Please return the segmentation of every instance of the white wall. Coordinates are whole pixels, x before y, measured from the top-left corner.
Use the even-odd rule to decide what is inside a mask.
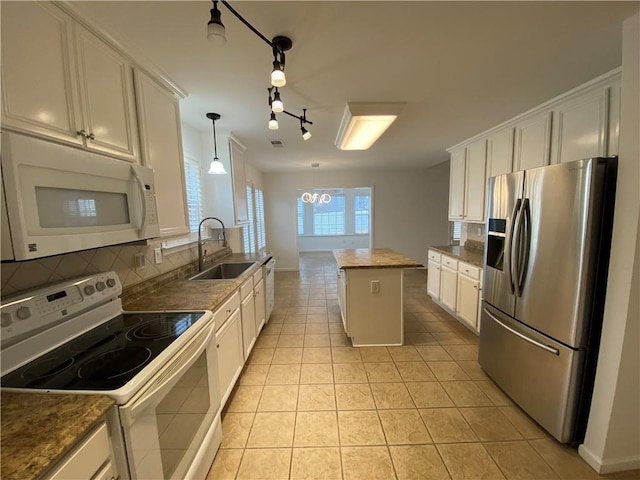
[[[585,440],[579,449],[580,455],[600,473],[640,468],[640,310],[638,303],[638,294],[640,290],[639,267],[640,198],[638,188],[640,176],[640,146],[638,136],[640,129],[640,61],[640,13],[623,23],[623,54],[622,99],[618,178],[617,182],[616,207],[602,337],[593,398]]]
[[[323,251],[327,251],[335,249],[356,248],[369,248],[369,235],[335,235],[317,236],[298,236],[298,252]]]
[[[277,269],[298,269],[297,238],[297,218],[296,195],[298,189],[335,187],[340,188],[373,187],[373,247],[388,247],[426,264],[428,246],[449,243],[449,224],[447,219],[449,175],[449,162],[428,169],[412,170],[385,170],[294,173],[264,173],[266,234],[268,249],[273,252],[278,260]]]

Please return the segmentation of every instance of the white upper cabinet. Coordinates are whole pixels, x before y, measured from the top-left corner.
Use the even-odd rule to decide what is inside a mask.
[[[2,74],[3,102],[2,123],[7,128],[81,146],[130,161],[138,161],[138,144],[131,65],[110,46],[81,26],[62,10],[49,3],[41,2],[2,2]]]
[[[75,72],[75,60],[71,46],[73,42],[73,24],[70,17],[50,4],[42,2],[2,2],[0,6],[2,19],[2,88],[3,98],[2,121],[3,127],[38,134],[79,145],[83,145],[83,137],[76,133],[82,124]]]
[[[236,224],[248,223],[248,215],[244,158],[243,158],[246,148],[237,141],[233,137],[229,137],[229,146],[231,162],[234,211],[234,219]]]
[[[514,127],[508,127],[492,134],[487,137],[487,178],[512,172]]]
[[[139,120],[143,165],[154,168],[156,185],[156,197],[161,237],[170,237],[189,233],[188,207],[186,198],[184,164],[178,99],[169,91],[140,70],[135,70],[136,96]]]
[[[515,143],[514,150],[513,171],[525,170],[549,165],[550,161],[551,130],[552,120],[552,111],[543,111],[543,112],[524,118],[515,125]]]
[[[471,143],[466,146],[451,150],[450,171],[449,216],[450,221],[459,221],[482,222],[484,218],[484,213],[486,169],[486,141],[482,139]]]
[[[137,127],[133,91],[132,68],[128,61],[100,39],[82,27],[76,25],[76,42],[81,100],[84,120],[83,128],[87,132],[86,141],[88,148],[117,156],[134,161],[138,159],[138,146]]]
[[[486,154],[486,142],[484,139],[473,142],[466,147],[466,156],[465,177],[464,220],[472,222],[484,222],[485,206]]]
[[[462,220],[464,215],[464,199],[465,171],[466,155],[465,148],[461,148],[451,151],[450,168],[449,210],[449,220]]]
[[[608,104],[608,89],[604,88],[596,92],[590,92],[579,98],[570,100],[557,106],[554,111],[553,130],[553,146],[551,154],[551,163],[563,163],[588,158],[606,155],[606,145],[608,134],[607,124]]]

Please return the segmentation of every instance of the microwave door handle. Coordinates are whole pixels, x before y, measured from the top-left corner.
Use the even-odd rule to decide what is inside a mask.
[[[135,165],[131,165],[131,168],[139,188],[140,195],[142,207],[142,218],[138,234],[141,239],[145,238],[146,234],[147,224],[147,211],[146,192],[146,188],[144,182],[141,177]]]
[[[505,257],[508,262],[506,270],[508,279],[509,286],[512,294],[515,294],[514,277],[512,270],[513,266],[513,256],[512,256],[514,248],[513,248],[515,228],[517,222],[517,218],[521,203],[521,199],[517,199],[512,213],[511,220],[509,235],[506,242],[506,248]]]
[[[140,395],[132,399],[129,404],[120,408],[121,418],[125,426],[131,426],[139,412],[143,411],[152,403],[157,402],[163,398],[169,390],[174,387],[184,373],[194,364],[210,343],[214,332],[213,322],[209,322],[195,338],[182,350],[176,355],[177,359],[169,365],[157,373],[152,381],[151,386]]]

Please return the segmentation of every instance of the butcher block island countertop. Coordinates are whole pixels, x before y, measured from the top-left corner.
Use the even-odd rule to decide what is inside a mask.
[[[402,345],[404,340],[403,301],[403,269],[423,267],[420,263],[413,260],[388,248],[375,248],[373,249],[354,249],[332,250],[338,266],[338,298],[344,327],[347,335],[354,346],[387,346]]]
[[[68,395],[29,393],[15,393],[3,391],[1,397],[1,462],[0,477],[4,480],[26,480],[39,478],[96,425],[101,421],[107,412],[114,404],[113,399],[100,395]]]
[[[333,250],[333,254],[340,269],[361,268],[413,268],[422,267],[423,265],[408,257],[394,251],[388,248],[375,248],[371,249],[349,249]]]

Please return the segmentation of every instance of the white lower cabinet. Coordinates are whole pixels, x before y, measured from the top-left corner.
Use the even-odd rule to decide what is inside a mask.
[[[476,331],[477,328],[478,304],[480,296],[480,281],[462,274],[458,274],[457,281],[457,297],[456,312],[460,318]]]
[[[219,377],[221,397],[221,406],[223,408],[242,370],[244,362],[244,353],[242,331],[242,327],[239,309],[236,308],[231,315],[216,333],[216,342],[218,359]]]
[[[457,271],[443,265],[441,266],[440,297],[440,302],[451,310],[455,311],[457,298]]]
[[[251,278],[240,287],[240,291],[242,300],[241,305],[242,329],[244,355],[245,361],[249,356],[255,343],[256,337],[255,308],[255,301],[253,293],[253,279]]]
[[[256,336],[259,334],[265,324],[266,320],[266,302],[264,285],[264,281],[261,279],[256,285],[254,289],[255,309],[255,314]]]
[[[479,314],[481,302],[482,280],[482,268],[455,259],[430,250],[429,254],[427,288],[427,292],[434,301],[443,307],[451,314],[475,331],[479,331]]]
[[[86,479],[99,480],[105,480],[119,478],[115,468],[115,463],[112,457],[109,435],[106,423],[103,422],[93,430],[69,453],[63,457],[59,465],[55,468],[51,474],[45,477],[48,480],[82,480]]]

